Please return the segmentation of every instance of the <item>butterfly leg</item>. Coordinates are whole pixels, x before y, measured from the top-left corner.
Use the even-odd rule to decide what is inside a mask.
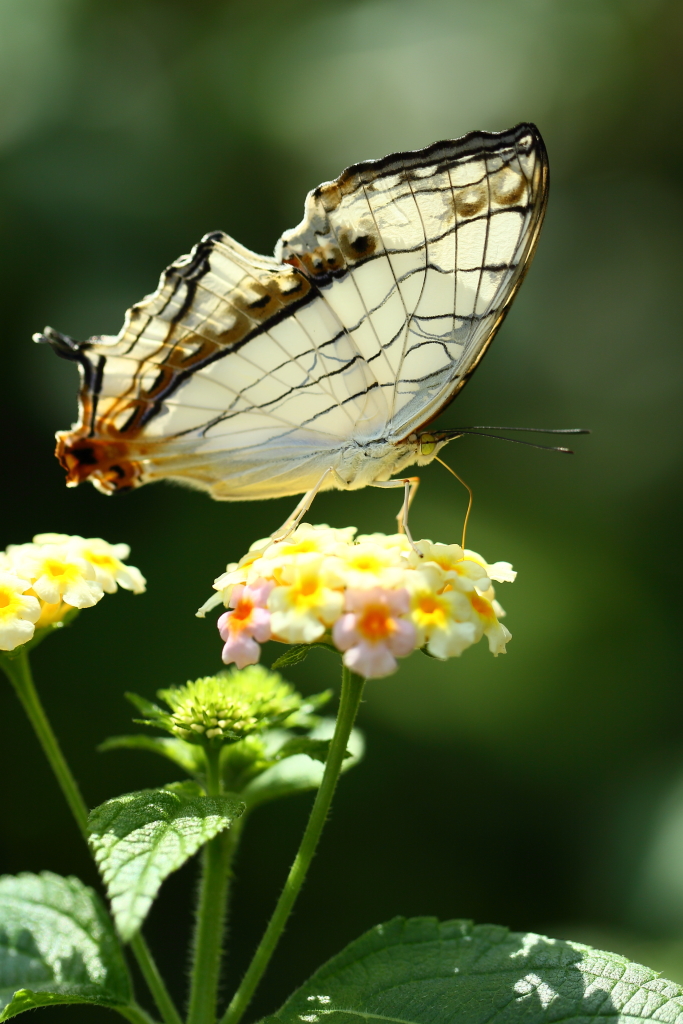
[[[281,527],[272,534],[270,540],[272,542],[281,542],[288,538],[294,531],[299,524],[310,507],[316,495],[329,474],[333,471],[332,468],[328,468],[323,474],[314,487],[306,492],[294,510]]]
[[[375,482],[370,485],[379,488],[393,488],[404,487],[404,500],[401,509],[397,515],[398,531],[405,534],[411,546],[416,553],[422,557],[421,553],[414,543],[408,524],[408,513],[421,479],[415,476],[410,478],[397,479],[386,481]]]

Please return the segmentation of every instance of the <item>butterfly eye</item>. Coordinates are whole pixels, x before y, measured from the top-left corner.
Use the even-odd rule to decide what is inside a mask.
[[[434,436],[428,433],[420,434],[420,453],[424,456],[432,454],[436,447],[436,440]]]

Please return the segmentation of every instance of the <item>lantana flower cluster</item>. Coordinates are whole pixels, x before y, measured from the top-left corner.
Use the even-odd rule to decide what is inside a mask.
[[[0,650],[10,651],[31,640],[37,630],[59,624],[70,611],[95,606],[106,593],[114,593],[120,587],[141,594],[145,589],[145,579],[137,568],[124,564],[131,550],[126,544],[110,544],[102,539],[51,533],[37,534],[31,543],[8,546],[0,555]]]
[[[197,612],[202,616],[222,600],[227,609],[217,621],[223,642],[223,661],[241,668],[259,662],[261,643],[271,639],[294,645],[327,642],[342,652],[346,667],[369,679],[389,675],[397,669],[397,660],[420,648],[441,661],[458,655],[485,636],[493,655],[504,653],[511,634],[500,621],[505,613],[496,599],[492,582],[512,582],[516,575],[509,562],[487,563],[477,552],[424,539],[412,546],[404,534],[357,535],[354,527],[339,529],[303,523],[285,541],[258,540],[240,562],[231,564],[213,583],[218,593]]]

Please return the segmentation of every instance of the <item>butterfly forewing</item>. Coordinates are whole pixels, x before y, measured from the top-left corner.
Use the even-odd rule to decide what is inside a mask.
[[[83,373],[80,422],[72,432],[59,435],[59,451],[73,484],[89,477],[106,492],[169,476],[208,490],[216,497],[247,498],[301,493],[331,466],[337,486],[360,486],[393,473],[396,443],[429,421],[451,400],[477,364],[502,319],[533,253],[547,195],[547,162],[542,141],[533,126],[523,125],[499,136],[475,132],[463,139],[358,165],[308,195],[303,223],[281,237],[274,259],[256,255],[221,233],[208,234],[196,248],[164,271],[157,291],[132,308],[118,337],[93,339],[77,348]]]

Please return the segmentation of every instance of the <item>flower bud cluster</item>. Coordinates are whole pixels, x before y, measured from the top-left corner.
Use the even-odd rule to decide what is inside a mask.
[[[199,610],[200,616],[221,600],[228,610],[219,617],[218,628],[224,642],[223,661],[239,668],[259,662],[260,644],[270,639],[292,644],[331,642],[343,653],[344,664],[358,674],[370,678],[386,676],[397,670],[397,659],[420,647],[442,661],[457,655],[486,635],[492,654],[503,653],[511,635],[499,620],[505,613],[495,598],[493,582],[512,582],[516,574],[508,562],[487,563],[480,555],[457,544],[448,545],[422,540],[413,547],[404,534],[355,536],[355,528],[337,529],[303,523],[285,541],[258,540],[240,562],[232,564],[213,584],[219,594]]]
[[[119,586],[137,593],[145,592],[145,579],[137,568],[123,564],[131,549],[125,544],[112,545],[101,539],[50,533],[35,535],[32,543],[8,546],[0,555],[0,650],[10,651],[32,639],[36,630],[60,623],[69,611],[95,606],[106,593],[114,593]]]
[[[145,702],[145,724],[159,727],[182,739],[197,742],[205,740],[237,741],[257,732],[281,724],[299,713],[304,705],[304,699],[276,673],[272,673],[260,666],[253,666],[242,672],[224,672],[214,676],[201,678],[182,686],[159,690],[158,697],[166,703],[171,712]]]

